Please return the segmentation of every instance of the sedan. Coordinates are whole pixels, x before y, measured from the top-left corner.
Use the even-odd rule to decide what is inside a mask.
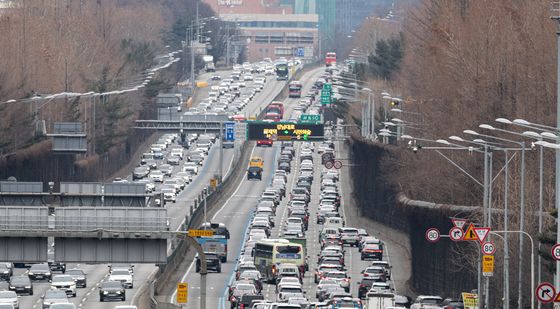
[[[66,274],[71,276],[74,280],[76,284],[76,286],[82,288],[86,288],[87,286],[87,279],[86,275],[82,269],[70,269],[66,271]]]
[[[33,285],[31,281],[28,276],[22,275],[18,275],[20,276],[15,276],[11,277],[9,287],[10,290],[15,292],[19,295],[22,294],[33,295]]]
[[[125,301],[126,299],[126,292],[124,287],[122,283],[118,281],[104,281],[99,287],[99,291],[100,303],[108,299],[115,299]]]
[[[45,294],[42,298],[43,299],[42,308],[45,309],[50,309],[53,304],[64,303],[69,303],[67,295],[64,291],[56,290],[47,290]]]
[[[27,273],[30,279],[34,281],[41,280],[51,280],[52,276],[52,274],[49,266],[46,262],[41,264],[33,264]]]

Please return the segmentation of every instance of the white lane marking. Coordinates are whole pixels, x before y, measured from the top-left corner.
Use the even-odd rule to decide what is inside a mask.
[[[214,215],[212,218],[212,222],[216,217],[226,206],[232,198],[236,196],[237,193],[240,189],[243,183],[243,178],[239,183],[235,191],[234,192],[222,206]],[[187,276],[190,272],[191,271],[195,261],[193,260],[190,264],[187,270],[184,274],[181,279],[181,282],[185,282],[185,280]],[[171,296],[169,300],[170,303],[175,303],[176,293],[177,293],[176,289],[175,289]],[[250,156],[252,157],[254,152],[256,148],[257,147],[253,146]]]

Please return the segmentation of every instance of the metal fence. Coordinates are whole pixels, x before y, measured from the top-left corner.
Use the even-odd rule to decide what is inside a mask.
[[[48,207],[27,207],[23,206],[19,207],[4,206],[0,208],[0,230],[35,230],[39,229],[44,230],[48,229]]]
[[[57,230],[84,231],[99,229],[104,229],[116,231],[144,231],[148,232],[169,231],[167,212],[166,208],[138,208],[116,207],[105,208],[95,207],[66,207],[56,209],[55,224]]]
[[[476,286],[476,275],[463,269],[459,271],[454,263],[455,259],[452,241],[441,241],[436,244],[429,244],[425,239],[425,231],[433,226],[441,231],[447,231],[452,227],[448,212],[443,209],[435,210],[417,207],[399,207],[397,199],[398,189],[391,187],[383,177],[379,164],[385,156],[391,156],[390,152],[378,145],[360,141],[353,141],[351,155],[354,165],[352,169],[353,189],[361,214],[405,233],[411,241],[412,273],[411,284],[417,292],[425,294],[434,294],[455,297],[463,291],[469,291]]]

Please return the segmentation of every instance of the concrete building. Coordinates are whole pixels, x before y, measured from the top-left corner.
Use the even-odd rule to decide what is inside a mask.
[[[209,5],[218,15],[225,14],[293,14],[293,5],[290,4],[290,0],[287,3],[286,0],[203,0],[203,2]]]
[[[318,53],[318,16],[315,14],[222,14],[220,17],[224,20],[237,23],[241,31],[241,41],[246,42],[247,58],[250,61],[258,61],[264,58],[276,59],[282,57],[290,58],[295,56],[303,58],[312,59],[316,57]]]

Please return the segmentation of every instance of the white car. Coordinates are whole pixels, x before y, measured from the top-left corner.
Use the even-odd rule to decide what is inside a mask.
[[[110,281],[118,281],[122,283],[125,288],[132,289],[133,287],[133,277],[130,271],[122,269],[115,269],[111,271],[111,272],[108,279]]]
[[[19,309],[19,300],[17,295],[16,292],[12,291],[0,291],[0,304],[11,304],[13,305],[15,309]]]
[[[183,169],[184,172],[189,172],[193,174],[198,174],[198,166],[196,163],[192,162],[188,162],[184,164]]]
[[[150,172],[149,177],[149,178],[155,182],[163,182],[164,180],[164,175],[162,171],[158,170],[154,170]]]
[[[423,308],[429,306],[441,306],[443,301],[442,297],[436,296],[420,295],[411,306],[410,309],[418,309]]]
[[[72,297],[76,297],[76,284],[72,276],[68,275],[56,275],[52,277],[51,287],[54,289],[65,291],[67,295]]]
[[[120,305],[118,306],[117,306],[113,309],[138,309],[138,307],[137,306],[127,305]]]

